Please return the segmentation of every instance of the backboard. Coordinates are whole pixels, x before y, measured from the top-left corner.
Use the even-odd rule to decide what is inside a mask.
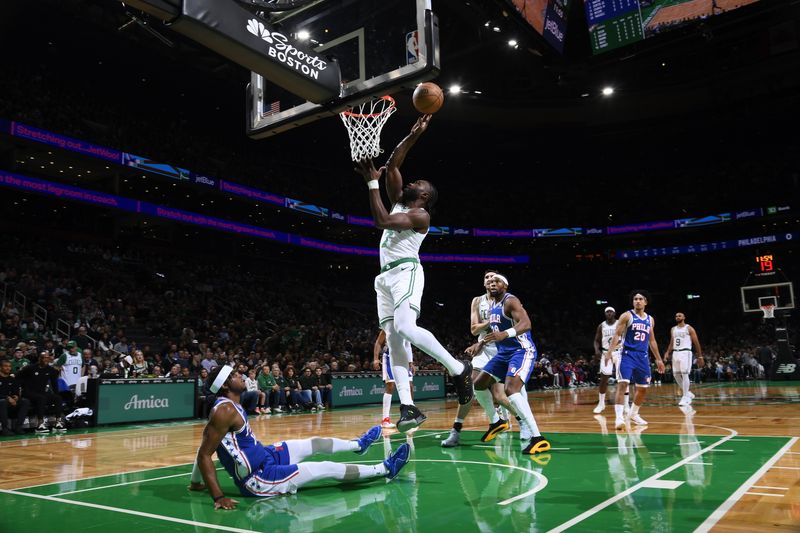
[[[741,299],[744,313],[762,313],[760,305],[766,303],[773,303],[774,298],[775,310],[786,310],[795,308],[793,286],[792,281],[746,286],[741,286]]]
[[[421,82],[435,78],[439,71],[438,22],[431,9],[431,0],[319,0],[296,10],[262,15],[283,33],[308,44],[311,49],[337,62],[341,71],[342,84],[340,94],[328,103],[315,104],[276,86],[258,74],[251,72],[251,81],[247,89],[247,134],[253,138],[264,138],[322,118],[335,116],[342,111],[373,96],[381,96],[412,88]]]

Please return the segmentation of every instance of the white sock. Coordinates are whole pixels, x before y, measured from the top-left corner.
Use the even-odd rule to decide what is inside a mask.
[[[522,394],[526,391],[524,388],[519,392],[508,396],[509,401],[517,413],[527,424],[531,431],[533,438],[541,435],[537,424],[535,420],[530,406],[525,395]]]
[[[414,405],[411,393],[411,381],[408,374],[408,362],[409,358],[407,352],[410,348],[394,327],[394,321],[390,321],[385,324],[384,329],[389,347],[389,358],[395,380],[395,385],[401,404],[408,405]]]
[[[412,344],[444,365],[451,375],[460,375],[464,369],[463,363],[454,358],[441,344],[430,331],[420,327],[416,324],[416,312],[410,308],[409,300],[405,300],[395,311],[394,318],[389,329],[393,329]]]
[[[500,405],[499,408],[499,417],[503,419],[509,421],[511,420],[510,416],[511,416],[508,410],[505,406]]]
[[[605,402],[605,398],[606,394],[604,393],[599,393],[598,398],[599,396],[598,403],[604,404]]]
[[[323,479],[333,479],[344,481],[376,477],[385,476],[387,472],[386,468],[382,463],[375,465],[359,465],[339,463],[328,461],[322,462],[308,462],[298,464],[298,474],[295,479],[294,484],[299,487],[311,482]]]
[[[686,372],[682,374],[683,387],[684,395],[688,396],[689,394],[690,383],[689,376]]]
[[[626,391],[625,394],[624,402],[625,407],[630,408],[631,404],[632,404],[631,400],[631,396],[629,392]]]
[[[631,412],[631,417],[638,415],[640,407],[640,406],[634,403],[631,408],[630,414]]]
[[[392,394],[384,393],[383,398],[383,414],[382,418],[388,418],[390,415],[392,399]]]
[[[481,406],[484,410],[488,419],[493,423],[499,418],[494,408],[491,392],[487,389],[483,390],[475,390],[475,396]]]
[[[624,417],[624,406],[621,404],[615,404],[614,406],[616,417],[616,418],[621,419]]]

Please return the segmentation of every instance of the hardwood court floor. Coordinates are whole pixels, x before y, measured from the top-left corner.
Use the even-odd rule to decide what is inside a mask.
[[[535,459],[520,456],[517,433],[505,434],[485,445],[478,440],[487,422],[477,405],[467,420],[460,448],[444,450],[438,444],[445,437],[457,407],[454,401],[431,401],[420,404],[430,419],[413,436],[391,432],[364,457],[338,453],[333,460],[379,462],[387,449],[407,440],[415,446],[411,462],[393,483],[377,480],[341,488],[327,482],[303,490],[297,495],[264,500],[241,498],[237,511],[214,511],[207,494],[189,493],[185,488],[202,429],[201,421],[108,428],[64,435],[0,440],[0,532],[99,531],[316,531],[347,527],[363,531],[437,531],[446,528],[462,531],[755,531],[799,531],[800,522],[800,383],[758,383],[745,385],[709,384],[697,388],[693,416],[678,409],[672,386],[653,387],[642,415],[651,423],[645,430],[614,432],[612,406],[601,416],[592,416],[597,389],[557,390],[529,395],[540,426],[553,443],[553,452]],[[356,436],[378,420],[379,405],[314,414],[250,418],[253,429],[264,443],[315,435]],[[236,494],[232,481],[220,471],[220,479],[227,494]]]

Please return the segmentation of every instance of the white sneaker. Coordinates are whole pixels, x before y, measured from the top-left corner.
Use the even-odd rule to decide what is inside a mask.
[[[648,422],[645,420],[637,413],[637,414],[630,417],[630,421],[635,424],[638,425],[648,425]]]
[[[387,428],[387,429],[396,427],[395,426],[395,424],[391,422],[390,418],[388,417],[387,417],[383,419],[381,424],[382,428]]]
[[[598,402],[597,406],[593,409],[593,413],[596,414],[600,414],[605,408],[605,402]]]
[[[691,402],[690,398],[686,396],[682,396],[678,403],[678,406],[682,407],[687,405]]]
[[[615,420],[615,429],[618,430],[624,430],[626,427],[626,423],[624,418],[617,417]]]
[[[695,396],[690,390],[687,394],[687,401],[688,399],[687,405],[692,403],[692,401],[695,397]]]

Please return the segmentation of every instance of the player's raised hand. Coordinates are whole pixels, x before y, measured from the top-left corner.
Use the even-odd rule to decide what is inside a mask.
[[[432,117],[432,114],[425,114],[420,117],[413,126],[411,130],[411,135],[418,136],[425,132]]]
[[[384,168],[382,166],[380,170],[375,169],[373,161],[370,159],[365,159],[357,162],[358,166],[354,169],[357,173],[361,174],[366,182],[379,179]]]
[[[231,498],[224,497],[214,502],[214,506],[215,510],[220,509],[226,510],[230,510],[235,509],[239,502]]]

